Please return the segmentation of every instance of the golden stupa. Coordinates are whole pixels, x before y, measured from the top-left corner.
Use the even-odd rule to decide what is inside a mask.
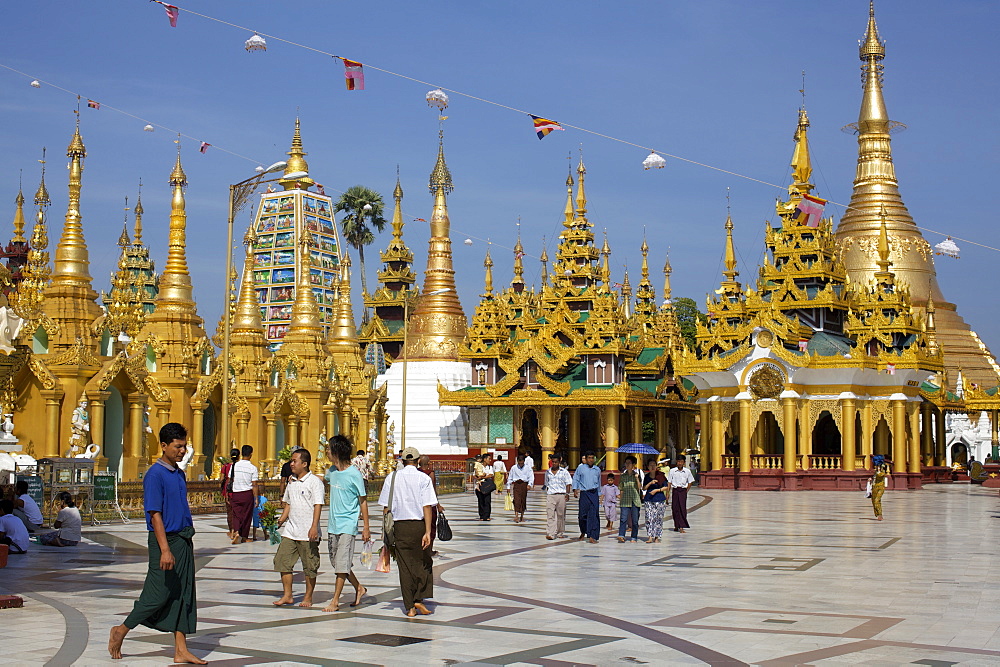
[[[892,263],[897,278],[908,285],[913,305],[921,315],[925,314],[929,298],[933,298],[938,341],[943,349],[945,367],[954,382],[960,370],[967,379],[983,387],[993,387],[1000,383],[1000,370],[993,356],[976,334],[957,312],[955,304],[948,302],[938,285],[931,246],[924,238],[904,204],[898,188],[891,152],[891,133],[904,126],[889,119],[882,91],[883,65],[885,45],[879,34],[871,2],[867,31],[860,43],[859,55],[862,62],[864,90],[858,122],[849,126],[857,132],[859,149],[856,177],[849,207],[837,227],[836,234],[850,278],[856,283],[868,284],[877,271],[877,246],[881,223],[880,212],[884,208],[887,216],[886,224],[891,240]]]

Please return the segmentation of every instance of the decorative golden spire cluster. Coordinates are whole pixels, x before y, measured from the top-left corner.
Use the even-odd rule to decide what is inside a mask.
[[[155,266],[149,255],[149,249],[141,242],[143,210],[140,191],[134,211],[134,237],[129,240],[127,213],[119,243],[121,249],[117,269],[112,275],[111,281],[112,289],[110,294],[101,294],[108,314],[104,325],[112,335],[122,332],[135,339],[145,323],[147,316],[155,309],[155,299],[159,289],[159,281],[155,271]]]
[[[37,208],[27,259],[23,272],[23,279],[17,288],[13,304],[19,315],[29,321],[27,330],[32,330],[37,324],[44,293],[49,284],[50,274],[47,225],[46,219],[47,209],[51,202],[44,180],[45,170],[44,149],[43,154],[40,183],[33,200]]]

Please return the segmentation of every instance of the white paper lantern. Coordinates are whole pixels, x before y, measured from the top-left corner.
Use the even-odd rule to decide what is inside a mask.
[[[37,88],[40,88],[41,86],[40,82],[38,80],[34,80],[30,82],[31,87]]]
[[[146,124],[143,129],[146,132],[154,132],[155,130],[154,126],[151,124]]]
[[[437,89],[430,91],[426,94],[425,98],[429,106],[434,107],[442,111],[448,107],[449,101],[449,97],[442,89]]]
[[[654,152],[651,152],[644,160],[642,164],[645,170],[656,169],[663,169],[666,165],[666,160]]]
[[[255,33],[254,35],[245,42],[245,48],[247,52],[258,51],[266,51],[267,46],[264,38]]]
[[[464,241],[464,244],[468,246],[474,245],[472,239],[468,238],[467,237]]]

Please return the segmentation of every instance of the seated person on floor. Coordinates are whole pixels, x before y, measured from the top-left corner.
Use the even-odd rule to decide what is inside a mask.
[[[14,515],[18,517],[24,524],[28,532],[34,532],[40,528],[43,522],[43,517],[38,505],[28,492],[28,484],[26,480],[21,480],[16,483],[16,492],[14,501]]]
[[[43,545],[60,547],[77,545],[81,538],[82,518],[71,495],[64,491],[59,493],[57,498],[61,503],[61,507],[54,525],[57,530],[39,536],[39,543]]]
[[[10,554],[25,554],[29,544],[29,537],[28,532],[23,522],[13,514],[14,510],[13,500],[3,499],[0,503],[0,544],[8,545]]]

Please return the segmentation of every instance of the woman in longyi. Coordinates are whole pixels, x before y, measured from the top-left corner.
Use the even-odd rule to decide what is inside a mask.
[[[890,468],[883,455],[875,455],[873,458],[873,467],[874,471],[872,481],[871,499],[876,519],[879,521],[883,520],[881,500],[890,478]]]

